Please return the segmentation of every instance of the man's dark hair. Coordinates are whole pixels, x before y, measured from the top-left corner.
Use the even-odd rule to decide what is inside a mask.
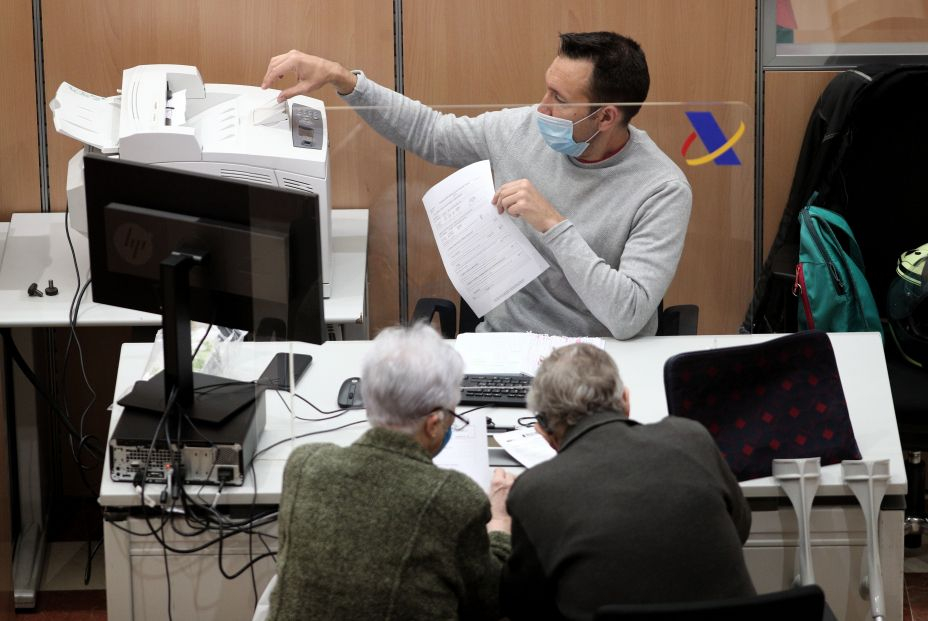
[[[640,45],[634,40],[612,32],[590,32],[586,33],[566,33],[560,34],[559,56],[577,60],[590,60],[594,66],[589,91],[590,101],[596,103],[619,102],[643,102],[647,97],[650,81],[645,55]],[[641,106],[621,106],[624,118],[623,122],[627,125],[631,118],[637,114]]]

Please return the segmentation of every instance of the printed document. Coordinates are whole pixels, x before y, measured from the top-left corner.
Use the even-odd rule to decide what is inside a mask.
[[[423,201],[444,266],[453,285],[478,316],[483,316],[541,274],[549,265],[506,214],[499,214],[491,202],[494,189],[489,161],[485,160],[460,169],[428,190],[424,196]]]
[[[515,459],[528,469],[555,456],[556,452],[534,428],[524,428],[494,435],[495,441]]]
[[[450,440],[443,450],[433,459],[433,463],[440,468],[456,470],[470,477],[485,491],[489,491],[490,483],[489,455],[488,451],[486,417],[478,412],[466,416],[471,423],[459,431],[453,431]]]

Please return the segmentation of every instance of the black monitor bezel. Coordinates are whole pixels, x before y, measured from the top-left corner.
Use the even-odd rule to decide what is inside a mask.
[[[106,207],[114,202],[173,214],[184,215],[239,227],[251,227],[252,213],[263,222],[275,221],[289,230],[289,288],[286,309],[278,309],[287,319],[283,334],[261,334],[259,318],[255,318],[252,298],[212,290],[208,287],[190,286],[191,320],[250,331],[256,340],[295,340],[321,344],[326,338],[322,288],[321,229],[318,196],[273,186],[268,186],[159,166],[144,164],[89,153],[84,156],[85,195],[93,298],[95,302],[158,314],[163,312],[159,280],[136,275],[115,273],[107,269]],[[198,269],[221,269],[220,265],[213,265]]]

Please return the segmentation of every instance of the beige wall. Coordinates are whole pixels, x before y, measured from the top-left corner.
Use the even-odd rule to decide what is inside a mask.
[[[766,71],[765,76],[764,113],[763,178],[763,256],[766,257],[778,229],[788,198],[805,130],[812,111],[822,91],[838,72],[830,71]]]
[[[5,0],[0,7],[0,97],[0,169],[0,220],[8,221],[12,213],[19,211],[40,211],[40,191],[38,153],[38,139],[35,103],[35,73],[32,28],[32,4],[30,0]]]

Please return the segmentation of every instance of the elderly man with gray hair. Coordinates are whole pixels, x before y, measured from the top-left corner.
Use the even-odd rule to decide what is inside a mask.
[[[494,474],[489,499],[476,483],[459,472],[436,468],[431,459],[443,448],[454,428],[467,423],[454,411],[459,399],[463,365],[460,355],[431,328],[422,324],[409,328],[390,328],[380,332],[363,364],[361,389],[371,429],[352,445],[310,444],[296,448],[286,464],[280,508],[280,547],[277,586],[271,597],[271,619],[395,619],[399,620],[494,619],[499,617],[498,595],[501,568],[510,551],[509,520],[504,503],[513,477],[499,470]]]
[[[684,602],[753,595],[755,591],[745,565],[741,548],[750,531],[751,513],[736,480],[707,430],[694,421],[670,416],[655,424],[641,425],[629,419],[629,390],[624,386],[615,363],[607,353],[586,343],[556,349],[540,366],[528,397],[528,406],[536,413],[537,429],[557,452],[557,456],[523,473],[512,487],[507,504],[512,520],[512,555],[503,573],[502,591],[503,611],[512,619],[591,619],[598,608],[611,603]]]

